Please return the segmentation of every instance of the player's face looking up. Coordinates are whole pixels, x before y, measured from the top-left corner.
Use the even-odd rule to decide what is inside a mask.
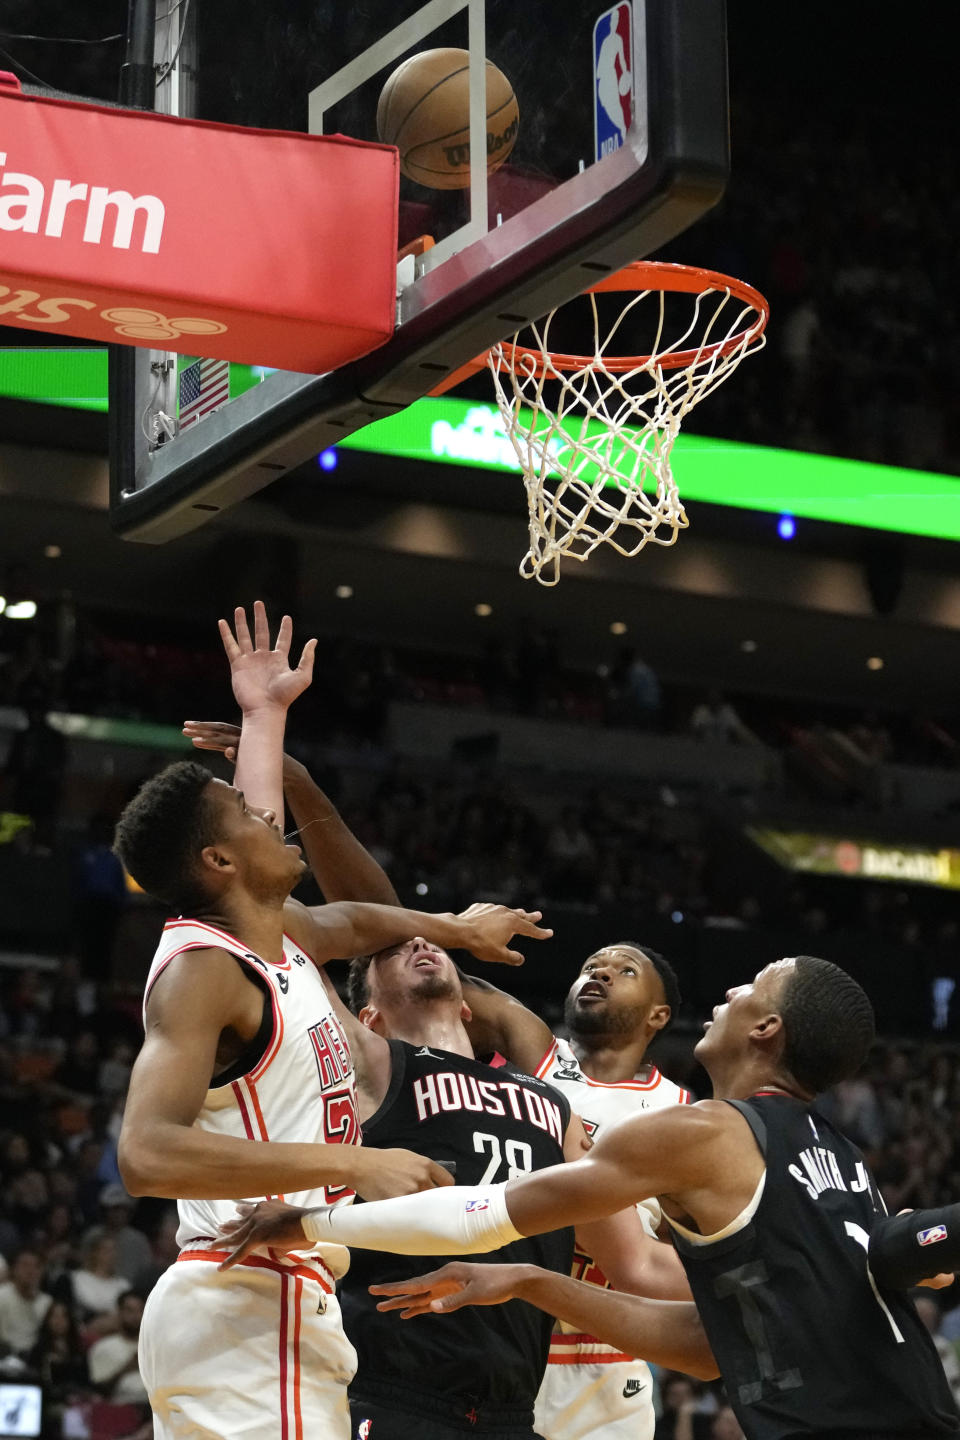
[[[214,843],[205,846],[201,856],[205,878],[223,872],[236,876],[250,893],[265,898],[286,898],[306,869],[298,845],[285,845],[282,832],[273,812],[249,805],[239,789],[218,779],[212,779],[206,795]]]
[[[708,1061],[733,1058],[746,1053],[752,1040],[767,1042],[784,1029],[779,1007],[784,988],[796,968],[794,959],[788,958],[772,963],[759,972],[752,982],[726,991],[725,1003],[714,1007],[712,1019],[706,1022],[704,1035],[695,1048],[695,1056],[710,1069]]]
[[[417,936],[412,940],[385,950],[375,956],[367,971],[367,987],[370,1010],[380,1013],[389,1030],[391,1017],[407,1006],[428,1001],[448,1000],[460,1006],[463,1002],[460,980],[453,962],[444,950]]]
[[[654,966],[642,952],[631,946],[606,946],[588,958],[567,996],[564,1013],[565,1023],[574,1035],[628,1034],[646,1027],[650,1036],[662,1029],[669,1021],[671,1012],[665,998],[663,984]]]

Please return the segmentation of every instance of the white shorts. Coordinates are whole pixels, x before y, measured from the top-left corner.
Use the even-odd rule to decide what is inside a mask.
[[[589,1337],[555,1335],[551,1355],[536,1401],[534,1430],[546,1440],[637,1440],[652,1440],[655,1424],[651,1374],[645,1362],[620,1355]]]
[[[182,1258],[165,1272],[147,1300],[140,1334],[139,1365],[153,1411],[155,1440],[319,1440],[350,1440],[350,1419],[346,1388],[356,1369],[356,1355],[343,1330],[332,1278],[314,1261],[283,1263],[252,1255],[247,1262],[227,1272],[218,1272],[214,1259]]]

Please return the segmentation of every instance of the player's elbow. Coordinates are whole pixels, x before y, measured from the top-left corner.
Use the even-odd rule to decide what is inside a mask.
[[[157,1146],[148,1136],[138,1135],[124,1127],[119,1138],[117,1159],[120,1175],[127,1192],[134,1197],[148,1196],[165,1197],[168,1192],[164,1187],[162,1159]]]

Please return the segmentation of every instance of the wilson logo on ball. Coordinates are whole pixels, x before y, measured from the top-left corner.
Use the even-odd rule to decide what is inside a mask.
[[[382,90],[377,109],[377,128],[380,141],[398,147],[402,174],[425,187],[440,189],[466,188],[470,183],[470,56],[465,49],[443,48],[422,52],[409,58],[392,73]],[[519,128],[519,106],[510,81],[490,60],[485,61],[487,173],[492,173],[506,161],[515,145]]]

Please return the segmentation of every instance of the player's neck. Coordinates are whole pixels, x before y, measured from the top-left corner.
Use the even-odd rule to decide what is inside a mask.
[[[770,1094],[781,1095],[810,1103],[813,1097],[805,1093],[790,1076],[765,1064],[748,1063],[740,1066],[731,1066],[729,1070],[711,1071],[714,1099],[736,1099],[745,1100],[757,1095]]]
[[[644,1058],[649,1042],[646,1037],[640,1038],[625,1036],[574,1036],[570,1039],[571,1046],[585,1074],[602,1083],[611,1084],[631,1081],[639,1074],[642,1079],[648,1079],[654,1067]]]
[[[283,961],[283,929],[284,899],[273,903],[251,897],[246,891],[237,891],[221,897],[218,906],[207,908],[197,919],[222,929],[239,940],[258,956],[278,965]]]
[[[474,1058],[474,1050],[459,1015],[421,1004],[417,1008],[392,1015],[387,1033],[389,1037],[411,1044],[450,1052],[470,1059]]]

